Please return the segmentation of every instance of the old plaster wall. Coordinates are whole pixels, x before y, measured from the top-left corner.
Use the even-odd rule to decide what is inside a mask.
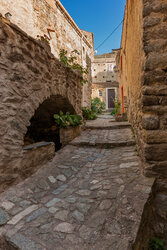
[[[69,54],[75,49],[81,54],[78,57],[78,62],[84,66],[86,65],[86,54],[91,59],[93,55],[93,37],[91,40],[90,37],[94,35],[89,32],[82,33],[81,31],[59,1],[51,0],[18,0],[14,1],[6,0],[1,0],[0,9],[0,13],[4,15],[8,12],[12,13],[11,21],[17,25],[29,35],[37,39],[37,35],[41,35],[45,34],[52,39],[50,41],[51,50],[55,57],[59,58],[59,54],[61,49],[67,50]],[[87,84],[85,84],[83,93],[84,95],[82,99],[85,106],[90,106],[91,84],[91,76],[89,75]],[[48,33],[48,29],[53,30]],[[85,36],[87,33],[88,39]],[[88,66],[91,67],[91,65]]]
[[[146,176],[153,176],[162,177],[157,179],[152,188],[151,196],[145,206],[142,217],[141,223],[133,249],[138,250],[142,249],[147,250],[149,241],[155,237],[163,240],[166,248],[167,244],[166,237],[166,231],[167,225],[166,220],[167,202],[167,153],[167,101],[167,14],[167,4],[166,0],[128,0],[126,6],[123,29],[122,40],[119,63],[120,79],[123,90],[124,99],[127,98],[128,110],[128,117],[133,127],[138,147],[138,151],[141,158],[141,164],[143,171]]]
[[[167,118],[166,111],[167,111],[166,104],[166,95],[167,59],[167,17],[167,3],[163,0],[143,0],[137,1],[127,0],[123,30],[120,59],[121,81],[124,92],[124,97],[127,97],[128,103],[128,117],[133,126],[138,146],[138,151],[141,157],[143,170],[146,175],[167,175],[167,158],[166,154],[167,148],[167,129],[166,122]]]
[[[44,105],[49,109],[52,116],[58,107],[81,114],[81,106],[82,94],[81,77],[69,68],[62,65],[59,60],[56,59],[50,51],[50,47],[38,42],[30,37],[16,26],[11,24],[6,24],[2,18],[0,18],[0,125],[1,123],[0,138],[1,143],[0,146],[1,159],[0,164],[0,180],[1,186],[4,182],[6,184],[18,179],[22,166],[21,162],[23,157],[23,150],[24,138],[27,128],[30,124],[30,120],[39,106],[48,100],[48,105]]]
[[[124,99],[127,95],[128,99],[128,116],[136,134],[137,141],[139,146],[141,143],[140,139],[141,131],[141,121],[142,117],[141,106],[141,83],[142,75],[144,67],[145,59],[142,40],[143,32],[142,26],[143,22],[142,13],[143,5],[142,0],[128,0],[126,4],[126,8],[125,12],[123,29],[121,49],[121,74],[121,86],[123,86],[123,91]]]

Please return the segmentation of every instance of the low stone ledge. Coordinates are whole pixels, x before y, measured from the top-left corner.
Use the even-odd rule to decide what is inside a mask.
[[[53,145],[53,142],[40,142],[32,144],[25,146],[24,146],[23,150],[31,150],[42,147],[46,146]]]
[[[21,174],[24,178],[29,176],[32,174],[43,165],[52,159],[55,155],[55,146],[53,142],[38,142],[40,143],[35,143],[24,147],[23,150],[23,156],[21,164],[21,168],[20,170]]]

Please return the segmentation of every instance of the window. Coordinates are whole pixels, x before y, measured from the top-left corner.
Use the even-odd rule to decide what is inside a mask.
[[[113,71],[113,64],[109,63],[111,64],[107,64],[107,71],[109,72]]]
[[[99,97],[102,97],[103,95],[103,91],[101,90],[99,90]]]

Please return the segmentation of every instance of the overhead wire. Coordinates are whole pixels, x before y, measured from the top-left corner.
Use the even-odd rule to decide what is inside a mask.
[[[119,24],[107,37],[95,50],[97,50],[101,47],[102,47],[103,44],[111,37],[122,24],[124,20],[122,20]]]

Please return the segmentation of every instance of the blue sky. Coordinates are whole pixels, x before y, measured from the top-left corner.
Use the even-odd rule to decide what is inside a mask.
[[[123,19],[126,0],[70,0],[61,0],[62,3],[72,17],[80,28],[94,33],[95,43],[95,48],[101,43],[103,42],[106,37],[110,34],[121,21]],[[121,36],[122,30],[122,25],[119,28],[102,47],[98,49],[98,54],[107,53],[116,48],[120,47]]]

